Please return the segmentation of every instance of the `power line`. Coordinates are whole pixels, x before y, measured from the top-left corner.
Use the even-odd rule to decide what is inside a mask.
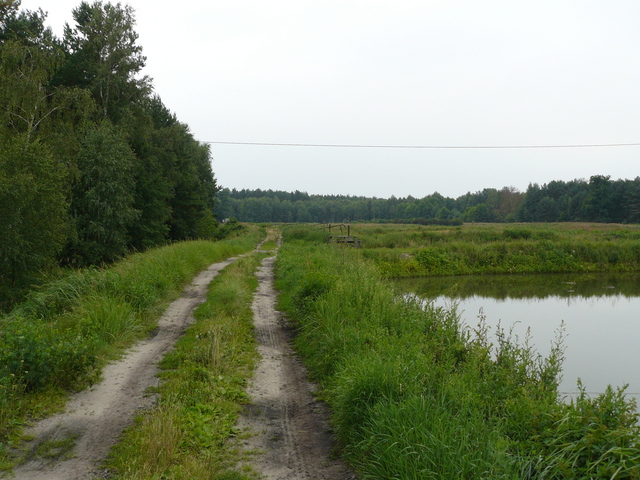
[[[381,149],[537,149],[582,148],[617,147],[640,146],[640,143],[621,143],[599,144],[578,144],[556,145],[475,145],[465,146],[443,145],[373,145],[351,144],[317,144],[293,143],[244,142],[214,141],[205,141],[206,144],[227,145],[256,146],[308,147],[335,148],[358,148]]]

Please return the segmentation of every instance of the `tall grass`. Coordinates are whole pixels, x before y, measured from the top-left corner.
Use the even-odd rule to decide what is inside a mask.
[[[467,225],[460,227],[436,227],[414,226],[396,230],[359,226],[354,229],[361,238],[367,257],[376,261],[386,276],[395,277],[497,273],[551,273],[625,271],[636,271],[640,269],[640,228],[636,225],[540,224],[521,225]]]
[[[359,469],[363,478],[423,479],[428,478],[599,478],[600,473],[618,471],[618,478],[639,478],[639,433],[633,406],[619,391],[592,400],[585,396],[567,404],[558,400],[557,388],[563,356],[562,331],[548,357],[541,357],[526,341],[519,343],[508,332],[498,331],[495,344],[491,344],[482,318],[476,330],[463,330],[454,311],[436,309],[393,295],[391,286],[382,281],[376,267],[355,250],[324,245],[303,245],[300,234],[293,244],[285,241],[276,263],[277,287],[281,292],[281,305],[300,331],[295,343],[314,379],[322,384],[322,395],[332,407],[335,433],[346,458]]]
[[[254,247],[265,232],[254,229],[252,233],[220,242],[198,241],[180,243],[133,255],[106,269],[91,269],[73,272],[66,277],[45,286],[30,295],[26,301],[0,320],[0,465],[7,467],[7,453],[26,416],[37,416],[48,410],[66,390],[82,388],[96,380],[103,364],[136,339],[140,338],[152,329],[160,313],[169,301],[177,297],[187,283],[199,272],[212,263],[247,251]]]
[[[256,255],[238,260],[227,268],[212,282],[206,303],[200,306],[195,313],[196,321],[178,342],[175,350],[167,355],[162,363],[162,383],[158,390],[159,398],[157,407],[142,414],[134,426],[129,429],[115,448],[108,463],[112,478],[135,479],[166,478],[192,480],[250,479],[256,477],[235,467],[242,455],[229,447],[231,439],[239,433],[234,429],[242,404],[246,401],[245,386],[257,357],[253,332],[252,296],[257,284],[254,272],[263,255]]]

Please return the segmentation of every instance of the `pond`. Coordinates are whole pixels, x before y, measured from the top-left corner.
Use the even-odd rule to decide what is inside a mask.
[[[577,381],[579,377],[589,394],[602,393],[608,384],[617,387],[628,384],[627,394],[640,398],[640,274],[622,275],[593,274],[587,275],[546,274],[542,275],[495,275],[417,278],[396,280],[398,286],[404,293],[413,293],[437,306],[449,307],[456,305],[463,323],[471,327],[477,326],[481,314],[493,333],[498,324],[507,332],[511,329],[522,344],[529,327],[531,341],[542,356],[548,355],[552,342],[563,322],[565,330],[565,358],[559,391],[563,396],[577,393]]]

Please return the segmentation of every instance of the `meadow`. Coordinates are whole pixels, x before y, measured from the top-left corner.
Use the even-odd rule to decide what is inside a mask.
[[[363,250],[326,244],[327,233],[319,229],[288,227],[276,265],[277,287],[281,293],[280,306],[299,330],[296,345],[314,379],[322,386],[321,397],[332,407],[334,428],[342,453],[366,479],[390,478],[407,479],[453,478],[515,479],[640,478],[640,434],[636,404],[619,389],[610,388],[594,398],[581,389],[577,398],[566,402],[559,399],[558,386],[564,356],[563,329],[559,329],[549,356],[542,357],[526,340],[519,342],[507,331],[499,330],[495,341],[489,341],[486,326],[481,322],[473,329],[463,328],[455,312],[437,309],[395,294],[392,286],[383,278],[396,272],[415,273],[400,267],[404,261],[418,263],[420,252],[436,248],[438,253],[452,252],[451,246],[465,244],[490,250],[490,245],[526,242],[540,246],[567,242],[577,246],[619,242],[632,252],[637,247],[639,230],[635,227],[543,226],[471,226],[462,228],[354,226],[351,233],[362,238]],[[633,268],[634,264],[606,261],[588,262],[580,255],[577,265],[610,269]],[[423,267],[423,272],[442,273],[446,270]],[[475,264],[486,273],[486,265]]]
[[[571,273],[640,271],[640,225],[572,223],[556,223],[551,224],[467,224],[453,227],[409,225],[378,225],[358,224],[351,226],[352,234],[360,237],[365,256],[375,261],[386,277],[410,277],[414,276],[512,273]]]

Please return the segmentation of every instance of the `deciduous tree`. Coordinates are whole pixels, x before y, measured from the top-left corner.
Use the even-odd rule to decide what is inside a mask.
[[[64,44],[69,55],[67,63],[61,72],[58,81],[69,86],[74,85],[90,90],[104,118],[110,119],[117,124],[123,111],[130,103],[142,101],[150,92],[151,80],[146,76],[137,78],[147,59],[142,53],[142,47],[137,44],[138,35],[134,29],[135,21],[133,9],[129,6],[114,5],[97,1],[93,3],[83,2],[73,11],[73,17],[76,24],[73,28],[67,24],[64,31]]]
[[[65,193],[66,176],[64,166],[57,162],[46,145],[37,141],[31,141],[25,134],[15,135],[0,145],[0,280],[17,283],[27,279],[39,270],[54,263],[65,243],[69,232],[68,203]]]
[[[134,207],[134,180],[132,174],[135,158],[123,136],[108,120],[88,129],[81,141],[81,150],[78,159],[79,178],[73,186],[73,197],[71,207],[71,212],[78,235],[68,248],[66,255],[68,261],[84,264],[98,264],[115,260],[127,252],[129,243],[128,230],[133,222],[138,218],[139,213]]]

